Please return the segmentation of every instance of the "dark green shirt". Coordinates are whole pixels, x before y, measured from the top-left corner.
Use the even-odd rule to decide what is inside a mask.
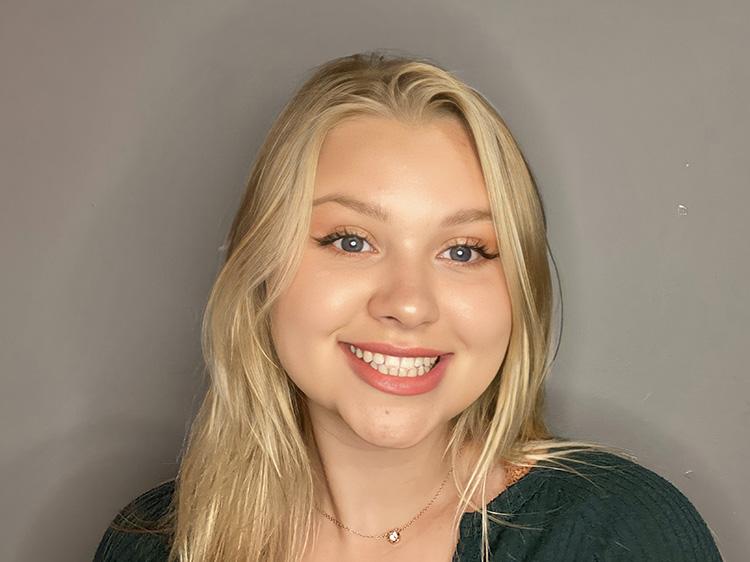
[[[597,468],[567,461],[567,465],[576,469],[581,475],[555,470],[542,462],[491,501],[487,509],[512,514],[509,521],[532,528],[522,529],[511,528],[489,521],[489,542],[492,561],[561,562],[710,562],[722,560],[707,525],[687,498],[667,480],[638,464],[604,452],[584,452],[574,456],[598,464],[614,465],[614,469]],[[93,562],[166,562],[168,550],[167,538],[156,535],[109,530],[105,532]],[[164,513],[174,489],[174,481],[169,481],[141,495],[119,513],[113,523],[123,525],[123,514],[136,514],[142,518],[154,518]],[[481,562],[481,512],[464,513],[460,526],[460,538],[453,558],[454,562]]]

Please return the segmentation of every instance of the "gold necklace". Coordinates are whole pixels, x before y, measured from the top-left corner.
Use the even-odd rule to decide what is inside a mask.
[[[330,515],[322,511],[316,505],[316,510],[339,527],[363,538],[386,538],[390,544],[394,544],[398,543],[401,537],[401,532],[412,524],[432,505],[439,495],[452,472],[453,468],[451,468],[439,488],[437,492],[430,501],[419,513],[403,526],[393,528],[385,533],[374,535],[364,535],[348,527]]]

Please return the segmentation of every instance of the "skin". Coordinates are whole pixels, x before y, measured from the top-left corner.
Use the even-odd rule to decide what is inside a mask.
[[[464,245],[480,242],[493,257],[499,250],[492,221],[484,220],[442,228],[441,219],[461,209],[490,209],[480,165],[469,134],[456,117],[441,117],[416,127],[383,117],[361,116],[341,122],[326,135],[318,160],[314,200],[337,192],[382,207],[391,217],[386,223],[333,201],[314,205],[309,241],[292,284],[272,309],[272,336],[284,369],[307,397],[325,483],[320,490],[320,508],[362,534],[378,534],[410,520],[429,502],[448,473],[448,463],[440,460],[449,420],[470,406],[490,384],[505,357],[511,330],[511,304],[500,258],[487,259]],[[455,354],[440,385],[429,393],[403,397],[379,391],[359,379],[350,368],[338,342],[378,341],[406,347],[424,346]],[[360,538],[322,519],[318,550],[306,558],[375,559],[390,553],[390,560],[419,551],[422,560],[427,552],[438,550],[448,560],[457,538],[447,533],[446,518],[451,517],[458,498],[449,479],[436,503],[405,532],[400,543]],[[356,235],[323,247],[316,240],[343,228]],[[491,491],[486,503],[503,487],[500,467],[488,483]],[[354,249],[344,243],[360,242]]]

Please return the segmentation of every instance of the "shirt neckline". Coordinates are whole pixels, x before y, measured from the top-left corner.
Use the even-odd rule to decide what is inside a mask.
[[[495,497],[486,504],[486,509],[493,511],[504,511],[513,513],[519,507],[518,502],[528,496],[523,493],[535,484],[536,476],[543,468],[538,465],[534,465],[527,473],[504,489]],[[459,544],[465,539],[481,533],[482,512],[480,511],[465,512],[462,516],[460,522],[460,533]],[[498,509],[502,502],[504,509]]]

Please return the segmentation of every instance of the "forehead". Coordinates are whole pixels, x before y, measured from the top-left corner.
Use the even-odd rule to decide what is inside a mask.
[[[395,119],[375,116],[358,116],[341,122],[328,132],[320,150],[316,175],[314,197],[318,198],[338,193],[367,199],[387,205],[390,198],[394,204],[406,204],[405,198],[411,202],[449,207],[457,205],[487,207],[488,203],[482,171],[471,136],[459,118],[451,116],[439,117],[420,125],[406,124]]]

